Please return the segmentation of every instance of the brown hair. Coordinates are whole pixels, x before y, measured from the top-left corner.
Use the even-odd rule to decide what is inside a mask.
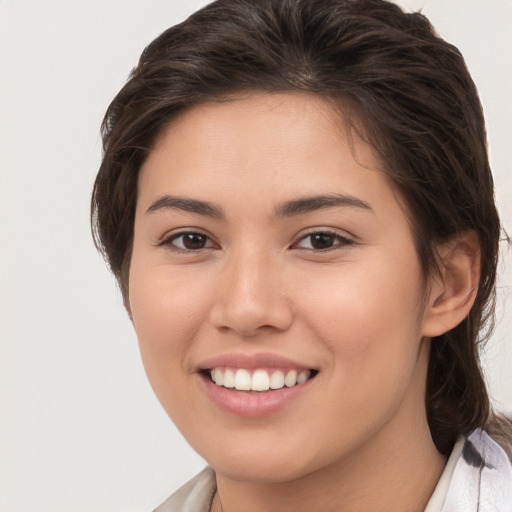
[[[485,337],[484,324],[492,318],[500,225],[493,197],[493,182],[488,162],[483,114],[475,86],[458,49],[438,37],[426,17],[418,13],[407,14],[390,2],[375,0],[218,0],[192,15],[186,21],[165,31],[145,49],[136,68],[108,109],[102,127],[104,154],[92,196],[92,218],[95,240],[117,278],[127,305],[128,279],[139,170],[161,130],[179,112],[199,102],[216,101],[239,91],[304,91],[335,100],[351,117],[350,122],[380,155],[385,171],[406,200],[417,251],[426,277],[438,271],[437,245],[464,231],[475,230],[481,249],[481,277],[475,303],[466,319],[454,329],[432,340],[427,386],[426,406],[433,439],[441,453],[448,453],[456,436],[484,426],[489,416],[489,400],[479,363],[478,345]]]

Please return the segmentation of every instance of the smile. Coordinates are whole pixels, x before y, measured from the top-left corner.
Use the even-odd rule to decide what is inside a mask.
[[[198,382],[210,404],[231,415],[248,418],[259,418],[268,417],[286,409],[298,400],[303,400],[312,395],[310,391],[316,387],[315,382],[320,371],[316,368],[306,366],[305,360],[294,359],[275,353],[255,353],[251,354],[235,352],[217,355],[198,362],[195,373],[199,378]]]
[[[210,376],[212,381],[218,386],[239,391],[246,391],[265,392],[271,390],[278,390],[285,387],[290,388],[303,383],[314,376],[315,372],[311,370],[304,370],[294,369],[284,370],[272,368],[259,368],[254,370],[242,368],[216,367],[210,370]]]

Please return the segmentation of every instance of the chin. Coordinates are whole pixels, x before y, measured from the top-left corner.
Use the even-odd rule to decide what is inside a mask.
[[[217,465],[213,460],[211,465],[217,473],[232,480],[256,483],[280,483],[294,481],[306,475],[311,472],[307,465],[289,458],[276,457],[275,455],[271,457],[251,457],[246,455],[241,457],[223,457]]]
[[[260,439],[248,439],[238,443],[236,439],[228,439],[224,442],[212,443],[205,451],[204,446],[197,448],[199,452],[218,474],[233,480],[240,481],[263,483],[279,483],[293,481],[321,468],[326,461],[319,454],[309,453],[302,448],[308,444],[288,438],[288,442],[283,442],[284,433],[277,439],[264,440],[259,436],[254,436]],[[212,446],[216,447],[212,451]]]

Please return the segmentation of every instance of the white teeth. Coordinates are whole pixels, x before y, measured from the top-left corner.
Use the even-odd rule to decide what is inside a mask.
[[[248,370],[242,369],[238,369],[235,375],[234,384],[235,389],[240,390],[247,391],[251,390],[251,376]]]
[[[229,369],[226,369],[224,373],[223,386],[227,388],[234,388],[235,386],[235,375],[233,371]]]
[[[304,370],[299,373],[297,377],[297,384],[301,384],[310,378],[311,372],[310,370]]]
[[[282,371],[278,370],[273,372],[270,378],[270,382],[269,385],[270,389],[280,389],[284,387],[285,381],[284,375]]]
[[[217,368],[211,371],[213,381],[219,386],[222,386],[224,383],[224,373],[218,368]]]
[[[211,370],[211,378],[216,385],[228,388],[234,388],[240,391],[255,391],[264,392],[270,389],[276,390],[301,384],[308,380],[311,376],[311,370],[303,370],[299,372],[296,370],[289,370],[286,374],[280,370],[257,369],[252,374],[249,370],[241,368],[237,369],[231,368],[222,368],[218,367]]]
[[[264,370],[256,370],[252,377],[251,386],[251,390],[256,391],[267,391],[270,386],[270,379],[268,373]]]
[[[294,386],[297,382],[297,371],[293,370],[289,370],[284,380],[284,384],[288,387],[290,387]]]

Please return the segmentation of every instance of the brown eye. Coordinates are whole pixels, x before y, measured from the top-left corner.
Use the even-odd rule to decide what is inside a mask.
[[[352,241],[335,233],[325,232],[314,232],[316,233],[311,233],[301,239],[296,245],[297,248],[319,251],[345,247],[353,244]]]
[[[201,249],[205,247],[207,243],[208,239],[206,236],[198,233],[189,233],[182,235],[183,245],[186,249],[193,250]]]
[[[174,235],[163,241],[162,245],[168,246],[171,249],[177,251],[197,251],[214,247],[214,245],[208,236],[197,232],[183,232]]]
[[[310,236],[310,243],[312,248],[320,250],[329,248],[333,246],[335,242],[335,236],[331,234],[327,233],[317,233]]]

